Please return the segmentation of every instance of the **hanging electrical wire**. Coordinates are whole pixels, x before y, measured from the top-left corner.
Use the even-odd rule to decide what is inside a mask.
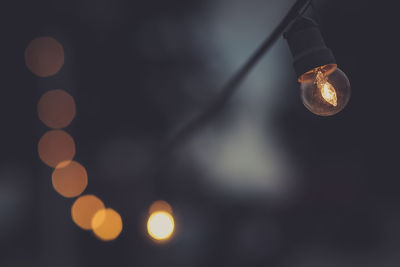
[[[244,64],[226,83],[221,89],[219,94],[205,109],[166,139],[162,145],[154,160],[149,164],[149,168],[146,173],[151,177],[155,187],[156,195],[161,195],[166,191],[164,182],[162,178],[165,166],[168,166],[171,159],[171,154],[186,141],[196,132],[218,115],[238,88],[241,83],[252,69],[258,62],[261,58],[273,45],[293,21],[300,17],[304,14],[311,4],[311,0],[296,0],[283,18],[268,37],[263,42],[260,46],[250,57]]]
[[[303,15],[311,4],[312,0],[297,0],[273,31],[265,40],[261,45],[251,56],[245,63],[227,82],[222,88],[218,96],[201,112],[172,135],[165,144],[163,153],[168,153],[186,141],[189,137],[213,118],[225,107],[227,102],[232,96],[246,76],[283,33],[288,26],[297,18]]]

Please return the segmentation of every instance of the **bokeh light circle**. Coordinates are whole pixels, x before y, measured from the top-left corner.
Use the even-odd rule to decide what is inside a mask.
[[[63,128],[69,125],[75,116],[76,112],[76,107],[75,102],[72,96],[65,91],[60,89],[58,89],[49,91],[42,95],[39,101],[38,106],[38,114],[39,118],[44,124],[50,128],[57,129]]]
[[[172,207],[165,201],[162,200],[158,200],[153,202],[149,209],[149,212],[150,214],[155,212],[158,211],[164,211],[169,213],[172,214]]]
[[[165,241],[170,238],[174,231],[175,223],[174,224],[174,219],[170,213],[163,211],[159,211],[152,213],[149,217],[147,224],[147,226],[148,234],[154,239],[158,241]]]
[[[38,150],[39,156],[42,161],[49,166],[54,168],[62,162],[69,162],[74,158],[75,154],[75,143],[73,139],[69,134],[64,131],[60,130],[52,130],[47,132],[43,135],[39,141],[38,146]]]
[[[47,77],[51,76],[55,74],[60,70],[64,63],[64,50],[62,45],[55,39],[51,37],[39,37],[32,40],[28,45],[25,51],[25,62],[27,67],[31,72],[40,77]]]
[[[92,220],[92,229],[95,235],[99,238],[104,241],[110,241],[116,239],[120,234],[122,230],[122,221],[121,217],[118,212],[110,208],[97,211]]]
[[[85,230],[89,230],[92,229],[92,220],[94,216],[99,210],[103,210],[105,207],[102,201],[97,197],[93,195],[83,195],[76,199],[71,209],[71,215],[74,222],[81,228]]]
[[[68,198],[76,197],[83,193],[86,188],[88,183],[88,179],[86,169],[82,165],[75,161],[72,161],[67,164],[63,162],[53,171],[52,176],[52,183],[55,190],[61,195]]]

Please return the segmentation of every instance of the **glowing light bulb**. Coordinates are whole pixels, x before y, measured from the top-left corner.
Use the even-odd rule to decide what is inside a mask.
[[[335,114],[344,109],[348,102],[351,94],[349,81],[344,73],[334,64],[328,64],[314,69],[304,74],[299,78],[301,93],[301,98],[304,105],[312,112],[317,115],[324,116],[330,116]]]
[[[284,36],[287,40],[290,49],[293,56],[293,64],[298,80],[301,84],[301,99],[306,108],[316,115],[325,116],[330,116],[335,114],[344,109],[348,102],[351,94],[349,81],[345,74],[337,67],[336,60],[331,49],[327,48],[317,23],[309,18],[301,16],[295,19],[284,34]]]
[[[165,211],[157,211],[155,212],[154,212],[150,215],[148,220],[147,225],[148,234],[154,239],[158,241],[164,241],[168,240],[171,236],[173,234],[175,225],[174,220],[174,219],[171,214]]]

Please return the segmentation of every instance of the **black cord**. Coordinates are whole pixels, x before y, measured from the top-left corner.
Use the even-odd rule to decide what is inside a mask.
[[[208,122],[222,110],[235,91],[246,76],[261,58],[282,34],[291,23],[304,14],[310,5],[311,1],[309,0],[296,0],[288,12],[266,40],[261,45],[238,71],[232,76],[221,90],[220,95],[212,102],[208,106],[204,111],[191,120],[164,143],[153,162],[149,166],[148,173],[154,186],[156,197],[165,197],[164,193],[168,192],[169,183],[165,177],[166,168],[170,166],[169,162],[173,159],[172,155],[175,149],[185,142],[189,137]]]
[[[246,76],[261,58],[283,33],[291,23],[304,14],[310,5],[311,0],[296,0],[288,12],[266,40],[260,46],[240,69],[232,76],[221,90],[220,95],[212,102],[208,106],[204,111],[199,114],[176,132],[163,144],[152,163],[148,165],[149,169],[145,172],[151,177],[149,181],[151,186],[155,193],[154,197],[161,198],[167,197],[166,193],[170,191],[169,188],[171,186],[168,181],[170,179],[165,179],[165,175],[169,168],[173,152],[199,129],[217,115],[224,107]]]
[[[286,28],[290,25],[290,23],[300,16],[303,15],[310,5],[312,1],[310,0],[296,0],[296,1],[281,21],[270,35],[247,61],[225,85],[222,89],[220,95],[201,113],[185,125],[170,138],[165,145],[164,149],[168,152],[179,146],[182,143],[197,130],[203,126],[207,122],[221,111],[245,77],[261,58],[282,34]]]

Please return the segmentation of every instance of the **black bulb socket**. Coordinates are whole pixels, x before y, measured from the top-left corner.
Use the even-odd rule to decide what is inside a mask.
[[[336,65],[336,60],[331,50],[326,45],[324,41],[320,30],[317,24],[312,19],[304,17],[298,18],[291,24],[283,35],[287,41],[293,57],[293,63],[294,69],[298,78],[307,72],[321,66],[330,65]]]

